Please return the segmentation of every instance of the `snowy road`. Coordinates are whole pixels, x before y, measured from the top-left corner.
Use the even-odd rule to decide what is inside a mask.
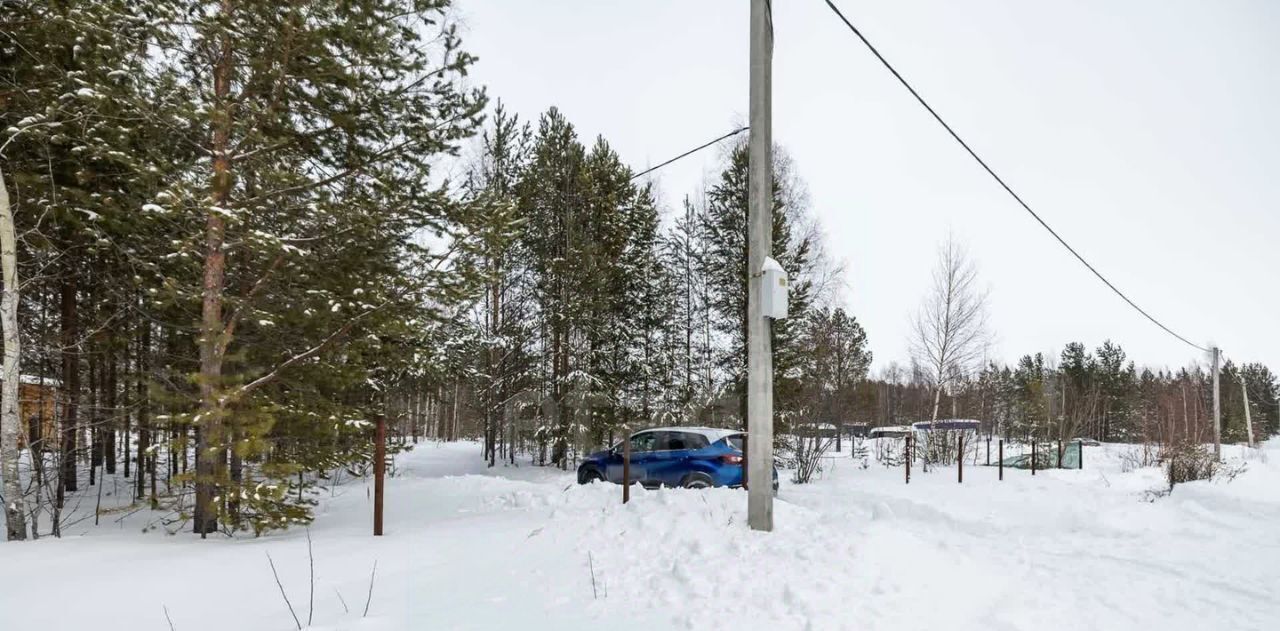
[[[1248,469],[1232,482],[1182,484],[1170,496],[1147,502],[1143,493],[1161,484],[1156,468],[1123,473],[1114,447],[1093,448],[1085,471],[1006,471],[1006,481],[997,483],[994,469],[967,467],[964,485],[956,484],[954,468],[914,475],[908,487],[899,470],[835,459],[822,479],[808,486],[783,485],[776,510],[778,531],[768,536],[745,528],[745,494],[733,490],[637,492],[624,508],[616,485],[576,486],[571,474],[533,467],[484,469],[474,444],[424,445],[399,459],[399,475],[388,483],[387,537],[371,538],[369,501],[364,483],[351,483],[322,505],[312,531],[316,573],[313,621],[314,629],[575,629],[605,626],[612,631],[713,626],[741,629],[1273,629],[1280,613],[1280,448],[1249,455]],[[127,520],[127,526],[79,527],[64,539],[0,546],[0,585],[0,620],[4,629],[167,629],[166,607],[177,630],[291,630],[294,626],[265,558],[269,551],[304,626],[309,610],[307,542],[303,531],[234,540],[143,534]],[[367,619],[361,617],[375,559],[378,565]]]

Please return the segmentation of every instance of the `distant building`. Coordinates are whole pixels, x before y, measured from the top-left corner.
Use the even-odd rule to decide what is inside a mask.
[[[913,423],[912,427],[917,431],[978,431],[981,426],[981,421],[968,419],[940,419],[936,421],[925,421]]]
[[[19,417],[21,421],[21,428],[19,434],[19,448],[25,448],[36,443],[44,451],[57,449],[57,384],[55,380],[26,375],[22,375],[20,379],[19,392]]]
[[[842,423],[842,429],[845,434],[852,437],[866,437],[870,428],[868,423]]]

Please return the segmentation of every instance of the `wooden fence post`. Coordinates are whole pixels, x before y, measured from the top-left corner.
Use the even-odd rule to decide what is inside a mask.
[[[958,466],[958,483],[963,483],[963,459],[964,461],[963,453],[963,433],[958,436],[958,458],[957,462]]]
[[[904,448],[904,461],[905,483],[909,484],[910,480],[912,453],[912,435],[908,433],[905,437]]]
[[[1077,441],[1079,463],[1078,464],[1078,468],[1082,470],[1083,468],[1083,447],[1084,445],[1082,439]]]
[[[1059,469],[1063,468],[1063,443],[1061,439],[1059,439],[1057,452],[1058,456],[1057,467]]]
[[[624,436],[623,461],[623,491],[622,500],[624,504],[629,503],[630,475],[630,462],[631,456],[630,435]]]
[[[999,480],[1002,481],[1003,479],[1003,439],[998,439],[998,460]]]
[[[376,429],[374,463],[375,486],[374,491],[374,536],[383,536],[385,460],[386,456],[385,446],[386,436],[385,416],[378,413],[375,417]]]
[[[1033,439],[1032,447],[1031,470],[1031,475],[1034,476],[1036,472],[1036,468],[1037,448],[1038,441]]]

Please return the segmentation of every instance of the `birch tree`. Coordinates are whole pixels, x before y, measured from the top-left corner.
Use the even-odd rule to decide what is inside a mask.
[[[987,293],[979,287],[977,267],[953,235],[940,244],[932,277],[933,284],[914,319],[910,342],[911,358],[925,371],[933,387],[932,421],[937,421],[942,393],[980,360],[989,343],[990,337],[987,326]]]
[[[25,511],[19,472],[18,434],[20,425],[18,404],[20,380],[20,339],[17,314],[18,296],[15,228],[3,172],[0,172],[0,265],[3,271],[3,294],[0,300],[0,324],[3,328],[4,347],[3,356],[3,371],[0,395],[0,475],[4,482],[3,490],[8,540],[22,540],[26,538]]]

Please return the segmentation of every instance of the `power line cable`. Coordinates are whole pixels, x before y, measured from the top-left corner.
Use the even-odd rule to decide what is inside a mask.
[[[1036,213],[954,130],[923,98],[887,60],[865,36],[849,20],[831,0],[823,0],[829,7],[860,40],[881,63],[911,94],[933,117],[1006,192],[1064,247],[1110,289],[1141,314],[1164,331],[1186,344],[1203,352],[1212,352],[1207,348],[1195,344],[1172,330],[1139,306],[1121,291],[1095,268]]]
[[[653,167],[634,175],[630,180],[634,180],[666,166],[724,140],[748,130],[750,127],[744,126],[706,143],[679,155]]]

